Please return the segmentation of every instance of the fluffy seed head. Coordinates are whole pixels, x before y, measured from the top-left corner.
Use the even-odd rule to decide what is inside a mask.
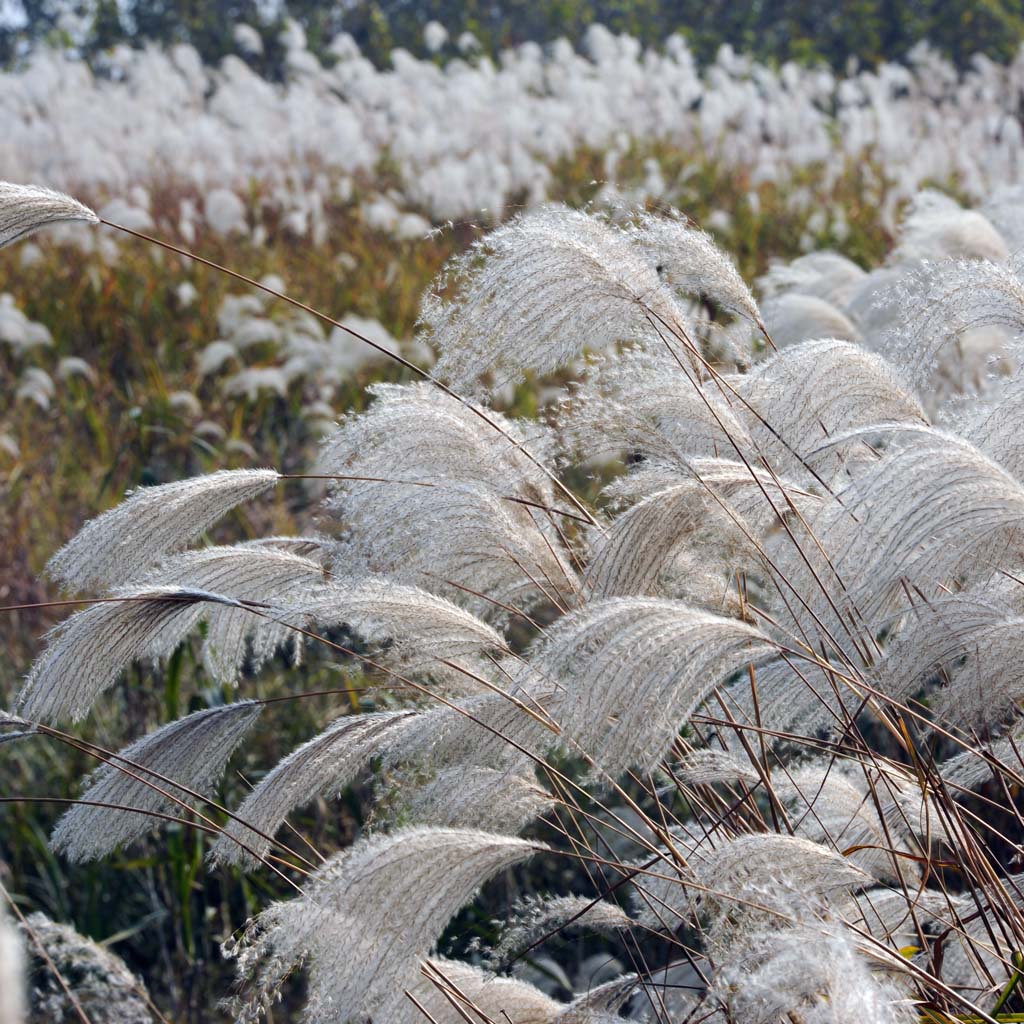
[[[262,705],[246,701],[222,707],[201,710],[160,728],[125,749],[88,777],[82,799],[99,803],[135,808],[134,812],[80,803],[70,808],[57,823],[51,837],[51,848],[66,854],[73,863],[102,858],[161,823],[150,815],[153,811],[183,817],[188,813],[179,800],[192,807],[196,801],[174,782],[195,792],[204,792],[222,772],[226,762],[261,713]]]
[[[120,504],[87,523],[79,533],[53,556],[47,566],[47,573],[70,590],[132,581],[158,562],[166,554],[186,547],[234,507],[263,493],[278,481],[279,475],[271,470],[223,470],[205,476],[135,490]]]
[[[99,222],[95,212],[67,195],[43,187],[0,182],[0,249],[51,224],[67,221],[83,221],[95,224]]]

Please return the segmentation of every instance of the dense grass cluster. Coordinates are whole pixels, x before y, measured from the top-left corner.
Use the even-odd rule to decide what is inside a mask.
[[[265,163],[249,183],[158,180],[115,200],[104,162],[77,193],[99,217],[67,198],[14,186],[0,188],[2,266],[0,353],[9,403],[0,411],[5,577],[3,888],[19,931],[0,921],[0,950],[21,945],[33,962],[36,1013],[103,1020],[303,1019],[338,1022],[499,1020],[602,1024],[612,1019],[829,1022],[994,1019],[1016,1008],[1021,941],[1017,638],[1020,616],[1019,334],[1024,302],[1014,254],[1024,242],[1011,115],[975,135],[967,100],[1019,70],[984,67],[962,81],[926,58],[915,76],[841,82],[725,62],[699,88],[715,134],[563,140],[547,157],[542,189],[520,194],[507,177],[486,217],[430,229],[445,214],[412,179],[417,162],[381,148],[364,166],[325,168],[305,217],[294,203],[310,170]],[[935,112],[987,149],[933,163],[950,195],[922,190],[924,160],[903,167],[889,127],[841,142],[826,98],[879,87],[869,104],[942,152]],[[562,53],[543,69],[593,84],[648,59],[598,34],[590,70]],[[276,96],[288,109],[327,82],[293,45],[295,81]],[[721,113],[757,93],[763,146]],[[148,982],[148,993],[115,958],[35,910],[116,946]],[[809,155],[775,118],[815,110]],[[372,75],[352,64],[345,103],[360,112]],[[124,167],[144,166],[146,135],[125,140]],[[524,84],[536,54],[510,54],[511,81]],[[137,82],[167,70],[152,53],[136,59]],[[452,85],[408,64],[405,83]]]

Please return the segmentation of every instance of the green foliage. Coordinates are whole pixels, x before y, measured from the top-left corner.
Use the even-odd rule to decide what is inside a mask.
[[[578,44],[590,24],[602,24],[617,33],[626,33],[651,46],[659,46],[673,32],[684,35],[700,61],[710,61],[723,43],[765,61],[825,62],[842,69],[851,57],[868,64],[903,59],[917,40],[926,39],[962,67],[978,52],[1000,61],[1011,59],[1024,36],[1024,0],[775,0],[753,0],[744,4],[723,0],[562,0],[542,4],[519,0],[453,2],[449,0],[355,0],[351,3],[289,0],[274,18],[266,18],[267,5],[252,0],[133,0],[124,4],[101,0],[91,8],[83,51],[93,57],[117,42],[192,43],[207,62],[237,51],[231,28],[242,21],[259,29],[266,52],[254,61],[264,73],[280,74],[283,49],[276,38],[287,16],[295,18],[306,30],[311,49],[323,57],[332,38],[340,31],[351,33],[371,60],[384,65],[396,46],[424,56],[423,24],[432,19],[442,23],[455,41],[462,32],[472,32],[487,54],[529,40],[545,43],[563,36]],[[12,60],[25,42],[56,38],[60,6],[49,0],[25,0],[26,27],[0,29],[0,63]],[[451,41],[442,56],[457,52]]]

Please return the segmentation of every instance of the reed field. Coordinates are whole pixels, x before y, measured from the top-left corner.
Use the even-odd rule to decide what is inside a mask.
[[[0,78],[0,1024],[305,1021],[326,1024],[698,1024],[942,1024],[1024,1020],[1023,724],[1024,576],[1024,123],[1024,56],[955,65],[922,41],[903,62],[847,67],[758,61],[726,46],[700,64],[681,35],[652,46],[594,25],[581,38],[486,53],[475,38],[425,27],[426,57],[396,49],[382,68],[343,33],[315,52],[294,21],[277,40],[284,76],[260,76],[261,34],[237,25],[237,54],[206,64],[190,45],[113,47],[96,60],[41,44]]]

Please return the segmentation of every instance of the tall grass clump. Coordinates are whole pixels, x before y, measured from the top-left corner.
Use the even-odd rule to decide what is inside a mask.
[[[831,251],[772,266],[753,291],[711,238],[680,215],[543,206],[506,222],[447,265],[423,300],[419,342],[437,351],[433,370],[397,352],[405,377],[378,386],[327,435],[307,472],[248,466],[137,490],[71,537],[47,566],[73,610],[52,630],[1,725],[12,745],[50,744],[97,762],[49,840],[74,865],[119,855],[153,828],[201,836],[211,872],[246,871],[266,900],[250,919],[217,922],[238,978],[220,1008],[237,1021],[273,1020],[279,1001],[300,1020],[338,1024],[493,1021],[599,1024],[612,1020],[887,1024],[1020,1019],[1024,924],[1017,787],[1024,782],[1019,658],[1024,607],[1024,487],[1016,441],[1024,384],[1015,337],[1024,325],[1014,219],[925,193],[916,200],[888,264],[869,273]],[[100,710],[119,681],[140,697],[185,651],[219,690],[211,706],[179,714],[117,752],[68,729]],[[279,730],[305,701],[327,699],[335,717],[276,763],[257,765],[243,799],[219,781],[262,730]],[[331,801],[360,784],[375,812],[349,846],[323,850],[293,823],[312,801]],[[45,191],[5,187],[0,208],[9,239],[85,208]],[[309,530],[242,542],[225,524],[235,511],[287,494]],[[331,685],[268,697],[245,693],[270,660],[332,664]],[[570,980],[558,958],[564,932],[589,935],[604,956]],[[525,378],[547,399],[536,417],[512,415],[509,398]],[[360,330],[305,309],[360,343]],[[52,964],[72,1000],[76,985]]]

